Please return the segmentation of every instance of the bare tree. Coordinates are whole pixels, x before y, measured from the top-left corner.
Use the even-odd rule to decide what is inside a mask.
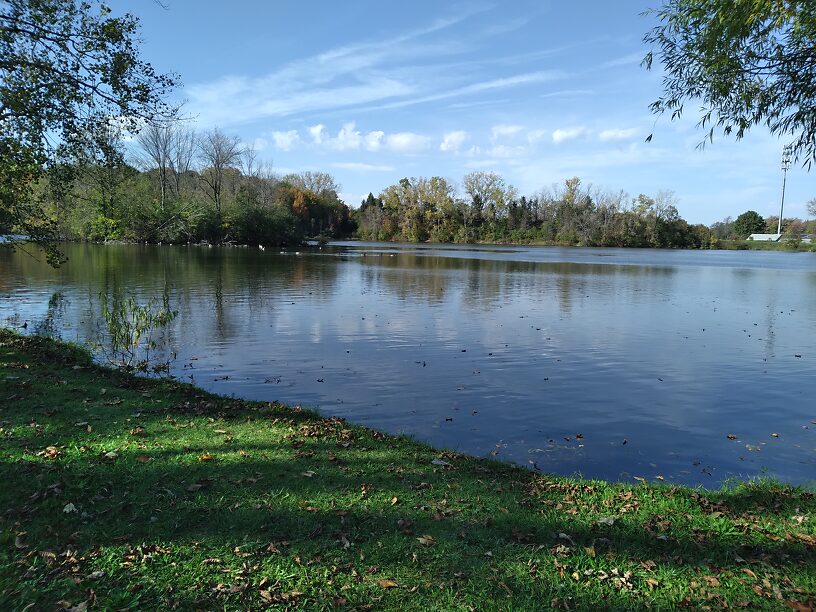
[[[173,129],[171,125],[151,122],[139,132],[136,138],[140,148],[139,163],[143,170],[157,169],[160,192],[160,209],[163,213],[165,209],[166,195],[171,164],[173,136]]]
[[[290,174],[284,177],[284,180],[295,187],[312,192],[318,195],[328,192],[339,192],[341,188],[332,175],[325,172],[318,172],[306,171],[295,174]]]
[[[239,137],[224,135],[217,127],[201,135],[198,141],[198,149],[203,166],[200,176],[206,187],[207,194],[212,200],[215,206],[216,215],[219,225],[222,218],[222,192],[226,171],[240,163],[243,150]]]
[[[808,214],[812,217],[816,218],[816,198],[814,198],[810,200],[806,203]]]
[[[195,130],[187,125],[179,123],[175,123],[173,127],[170,163],[173,176],[174,187],[176,195],[180,197],[181,195],[182,180],[192,168],[197,146],[197,136]]]

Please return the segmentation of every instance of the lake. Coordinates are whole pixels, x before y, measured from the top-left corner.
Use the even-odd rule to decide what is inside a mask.
[[[393,433],[405,433],[437,446],[518,463],[543,472],[627,481],[637,478],[706,486],[766,474],[791,483],[814,484],[816,456],[816,253],[399,245],[351,242],[289,251],[191,246],[65,245],[69,261],[57,270],[24,254],[0,250],[0,325],[38,327],[51,307],[54,331],[66,340],[83,342],[98,336],[101,316],[100,293],[120,288],[142,300],[166,294],[180,314],[165,332],[168,349],[176,351],[171,374],[217,393],[302,405]]]

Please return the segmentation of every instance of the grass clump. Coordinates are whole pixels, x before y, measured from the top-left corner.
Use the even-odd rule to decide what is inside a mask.
[[[537,475],[517,467],[442,451],[296,408],[219,397],[173,381],[140,378],[94,365],[86,353],[58,342],[0,331],[0,609],[262,609],[270,606],[297,609],[590,609],[743,607],[808,609],[816,600],[816,501],[811,493],[769,482],[750,483],[714,492],[650,484],[633,486]]]

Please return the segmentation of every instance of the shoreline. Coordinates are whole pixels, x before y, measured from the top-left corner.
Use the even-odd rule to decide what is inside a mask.
[[[563,244],[555,242],[532,241],[526,242],[497,242],[483,241],[466,243],[450,242],[433,242],[429,241],[413,242],[371,240],[354,237],[334,238],[324,241],[314,238],[308,238],[299,244],[277,245],[273,244],[255,245],[229,242],[214,244],[205,241],[199,242],[147,242],[124,240],[91,241],[87,240],[61,240],[60,243],[101,245],[187,246],[225,248],[264,248],[285,250],[329,246],[337,242],[347,242],[376,243],[385,245],[398,244],[432,247],[502,246],[507,247],[538,247],[561,248],[647,250],[690,251],[762,251],[798,253],[816,252],[816,241],[812,243],[788,241],[772,242],[744,240],[718,240],[716,246],[703,248],[677,247],[659,247]],[[11,241],[5,241],[0,235],[0,245],[13,245]]]
[[[812,492],[761,480],[717,491],[647,483],[628,485],[535,474],[520,467],[435,449],[407,438],[392,436],[297,408],[216,396],[181,382],[137,377],[93,364],[82,348],[0,329],[0,454],[4,487],[0,496],[0,602],[11,608],[97,606],[103,608],[176,606],[182,609],[222,607],[252,609],[281,605],[292,608],[391,609],[621,608],[699,606],[811,607],[816,599],[816,497]]]

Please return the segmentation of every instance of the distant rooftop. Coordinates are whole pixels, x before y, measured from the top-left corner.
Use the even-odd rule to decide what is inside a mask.
[[[778,242],[781,238],[782,234],[772,233],[774,234],[758,233],[756,234],[751,234],[748,238],[749,240]]]

